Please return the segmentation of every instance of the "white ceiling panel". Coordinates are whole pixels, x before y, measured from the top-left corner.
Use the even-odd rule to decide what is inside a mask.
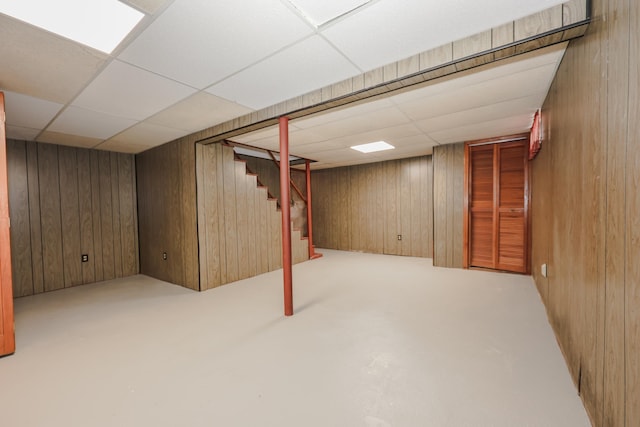
[[[363,133],[371,130],[391,127],[409,123],[410,121],[400,110],[394,107],[373,111],[368,114],[360,115],[349,118],[323,124],[310,128],[317,132],[321,132],[328,139],[344,137],[346,135],[351,135]]]
[[[36,137],[41,131],[37,129],[34,129],[16,126],[8,125],[7,123],[6,128],[6,138],[11,139],[29,141],[33,141]]]
[[[147,150],[156,146],[157,145],[134,144],[116,141],[112,140],[108,140],[95,147],[96,149],[108,151],[125,153],[136,154]]]
[[[421,120],[447,114],[453,113],[467,109],[479,107],[539,93],[539,105],[543,102],[549,87],[549,77],[555,73],[555,64],[551,64],[499,78],[489,80],[469,86],[464,85],[457,89],[426,98],[413,100],[405,103],[399,103],[397,107],[413,120]]]
[[[200,89],[204,88],[274,53],[312,33],[312,28],[279,0],[245,0],[241,1],[209,0],[177,0],[120,54],[120,58],[131,63]]]
[[[254,109],[260,109],[350,77],[359,73],[357,69],[329,44],[319,36],[312,36],[258,63],[207,89],[211,93]]]
[[[107,55],[46,31],[1,14],[0,15],[0,89],[6,90],[60,103],[69,103],[95,75],[108,59]]]
[[[468,86],[479,85],[487,81],[494,80],[548,65],[557,67],[563,56],[567,43],[562,43],[525,54],[508,58],[479,69],[473,69],[445,77],[434,81],[428,82],[422,86],[418,85],[408,88],[392,97],[393,102],[398,105],[456,91]],[[544,75],[551,81],[554,73]]]
[[[104,140],[109,138],[114,135],[135,124],[136,120],[113,116],[73,106],[70,106],[57,117],[56,120],[46,129],[53,132],[69,134]]]
[[[119,0],[150,15],[156,13],[163,8],[173,0]]]
[[[431,133],[428,135],[441,144],[445,144],[494,137],[524,132],[528,132],[532,123],[532,114],[522,114],[524,115],[511,116],[491,121],[458,126],[459,127]]]
[[[55,116],[62,108],[62,104],[56,103],[9,91],[5,91],[6,124],[25,128],[40,129],[44,128]]]
[[[371,0],[325,0],[321,1],[313,0],[288,0],[291,4],[303,14],[311,23],[317,27],[365,4],[371,2]]]
[[[86,148],[93,148],[101,142],[101,139],[85,137],[73,134],[67,134],[49,131],[45,131],[38,136],[37,141],[67,146],[70,146]]]
[[[73,101],[72,105],[116,116],[138,120],[142,120],[193,94],[196,90],[192,88],[122,62],[115,60]]]
[[[149,123],[185,130],[191,132],[195,132],[249,113],[254,111],[248,108],[205,92],[199,92],[156,114],[145,121]]]
[[[156,146],[173,140],[186,135],[188,131],[181,130],[144,122],[142,122],[129,128],[110,139],[110,141],[148,146]]]
[[[469,125],[493,121],[502,118],[522,114],[529,114],[537,109],[541,104],[541,98],[543,99],[546,93],[542,92],[534,95],[507,101],[494,103],[475,108],[466,109],[453,113],[422,120],[416,122],[416,126],[426,133],[438,132],[443,130],[457,128],[462,123]]]
[[[361,68],[366,71],[392,62],[486,30],[524,16],[561,4],[563,0],[540,0],[535,2],[526,0],[494,0],[488,8],[487,2],[455,0],[442,1],[436,0],[381,0],[352,15],[322,30],[322,34]]]
[[[305,129],[311,128],[319,125],[346,119],[358,116],[363,116],[369,113],[386,108],[392,107],[395,105],[389,98],[381,98],[374,101],[368,101],[349,104],[340,108],[330,110],[299,119],[297,119],[293,122],[298,128]]]

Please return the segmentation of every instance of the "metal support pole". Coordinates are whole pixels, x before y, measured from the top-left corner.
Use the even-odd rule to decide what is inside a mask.
[[[284,285],[284,312],[285,316],[293,316],[292,274],[291,228],[291,221],[290,210],[291,206],[290,193],[290,171],[289,160],[288,117],[279,117],[280,153],[280,188],[281,202],[282,224],[282,246],[283,252],[282,261]]]

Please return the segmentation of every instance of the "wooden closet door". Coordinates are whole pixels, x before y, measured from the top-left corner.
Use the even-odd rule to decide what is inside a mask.
[[[477,146],[469,142],[466,147],[465,210],[465,267],[478,267],[524,273],[528,272],[528,140],[520,136],[516,142],[494,143],[482,140]]]
[[[526,213],[527,201],[527,173],[528,155],[526,143],[521,142],[498,144],[498,193],[496,211],[498,222],[496,231],[497,235],[497,250],[496,269],[525,273],[527,269],[526,261],[527,253],[527,217]]]
[[[494,237],[494,185],[494,145],[470,147],[469,156],[470,167],[469,182],[469,259],[470,265],[480,267],[495,268]]]
[[[0,91],[0,356],[8,355],[14,352],[15,348],[13,311],[13,303],[11,261],[8,196],[6,140],[5,125],[4,94]]]

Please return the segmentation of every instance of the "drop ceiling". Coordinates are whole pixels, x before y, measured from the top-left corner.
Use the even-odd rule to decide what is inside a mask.
[[[138,153],[183,136],[458,39],[469,36],[562,3],[557,0],[518,1],[428,0],[242,0],[124,0],[146,16],[112,54],[105,54],[0,13],[0,90],[6,93],[7,137],[123,152]],[[409,92],[292,122],[292,154],[317,159],[319,168],[372,160],[350,157],[349,145],[386,139],[398,146],[389,156],[403,157],[428,153],[434,145],[459,141],[481,134],[524,129],[545,96],[564,48],[560,46]],[[273,129],[237,138],[241,142],[274,148]]]

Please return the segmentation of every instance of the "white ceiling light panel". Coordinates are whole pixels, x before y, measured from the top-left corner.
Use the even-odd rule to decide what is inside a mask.
[[[117,0],[23,0],[3,0],[0,4],[0,12],[49,31],[106,53],[111,53],[139,22],[143,18],[144,14],[129,6]]]
[[[395,147],[388,143],[384,141],[378,141],[374,142],[352,146],[350,148],[354,150],[358,151],[362,153],[370,153],[394,149]]]

